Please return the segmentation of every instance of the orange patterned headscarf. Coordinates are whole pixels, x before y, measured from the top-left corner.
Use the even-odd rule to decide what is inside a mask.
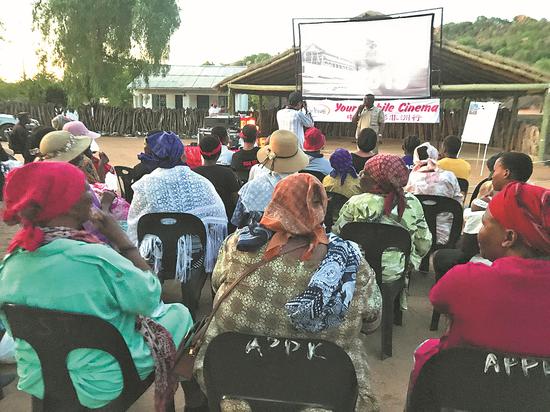
[[[304,173],[289,175],[279,182],[275,187],[271,201],[265,210],[260,224],[275,232],[268,244],[264,254],[264,258],[271,259],[278,255],[283,247],[292,236],[310,236],[310,243],[308,248],[302,256],[300,260],[309,260],[315,247],[320,244],[328,244],[328,239],[322,224],[325,217],[328,199],[324,187],[314,176]]]

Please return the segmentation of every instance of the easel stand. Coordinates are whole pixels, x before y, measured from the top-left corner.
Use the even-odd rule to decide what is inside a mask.
[[[485,144],[485,150],[484,148],[482,163],[480,169],[480,177],[483,176],[483,165],[485,164],[488,147],[489,143]],[[484,144],[478,143],[478,149],[476,159],[476,166],[480,165],[479,164],[480,157],[481,147]],[[461,151],[464,144],[469,142],[462,142],[458,155],[459,156]],[[471,144],[476,144],[474,143],[473,143]]]

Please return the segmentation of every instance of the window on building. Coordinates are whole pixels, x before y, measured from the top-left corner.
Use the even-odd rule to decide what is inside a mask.
[[[209,109],[210,105],[209,100],[209,96],[207,95],[197,95],[197,108],[200,109]]]
[[[166,108],[166,95],[154,94],[152,94],[152,107],[153,109],[157,109]]]
[[[183,95],[175,95],[175,108],[178,109],[182,109],[183,107]]]
[[[223,107],[227,108],[228,104],[228,97],[226,96],[219,96],[217,97],[218,105],[219,107]]]

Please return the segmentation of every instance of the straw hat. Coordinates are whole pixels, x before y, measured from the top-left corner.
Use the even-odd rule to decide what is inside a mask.
[[[87,136],[75,136],[65,131],[54,131],[45,135],[40,144],[39,149],[44,161],[62,161],[69,162],[81,154],[90,146],[92,139]]]
[[[258,151],[257,156],[258,161],[263,164],[267,168],[275,172],[282,173],[293,173],[303,169],[309,164],[309,157],[299,148],[297,136],[292,132],[285,130],[277,130],[271,134],[269,144],[263,147]]]

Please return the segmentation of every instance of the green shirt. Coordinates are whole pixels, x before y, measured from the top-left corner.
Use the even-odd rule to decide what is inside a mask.
[[[135,329],[135,319],[137,314],[151,317],[168,329],[177,346],[192,324],[192,319],[187,309],[181,304],[163,304],[160,300],[161,287],[158,279],[152,273],[139,270],[128,260],[109,247],[101,244],[93,244],[67,239],[58,239],[32,252],[19,249],[5,257],[0,267],[0,304],[9,303],[94,315],[108,321],[118,329],[126,342],[139,374],[142,380],[153,371],[153,360],[150,350],[142,336]],[[112,356],[102,351],[89,349],[77,349],[68,355],[68,369],[80,402],[89,409],[103,406],[120,394],[123,381],[119,366]],[[16,339],[16,356],[19,379],[18,388],[42,399],[44,388],[39,361],[35,351],[24,341]],[[0,312],[0,317],[9,327],[4,314]]]
[[[432,238],[424,216],[420,201],[413,194],[405,193],[406,205],[401,221],[398,220],[396,206],[392,211],[389,217],[383,214],[384,196],[370,193],[366,193],[351,197],[341,209],[339,217],[332,229],[334,233],[339,234],[344,224],[352,222],[365,222],[389,224],[403,227],[410,233],[412,244],[410,261],[415,270],[418,270],[421,260],[430,250]],[[383,275],[382,273],[383,282],[390,282],[398,279],[404,268],[404,256],[400,251],[387,249],[383,254],[382,259]]]

